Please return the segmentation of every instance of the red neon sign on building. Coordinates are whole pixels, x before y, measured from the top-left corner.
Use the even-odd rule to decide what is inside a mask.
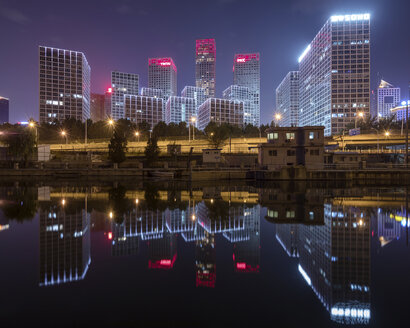
[[[155,65],[165,67],[171,66],[176,73],[177,71],[177,69],[174,63],[172,58],[168,57],[169,58],[149,58],[149,66]]]
[[[234,58],[234,61],[237,63],[244,63],[252,60],[253,59],[259,61],[259,53],[255,53],[251,54],[236,54]]]
[[[215,40],[216,39],[199,39],[197,40],[196,41],[196,55],[203,55],[212,54],[215,56],[216,49]]]

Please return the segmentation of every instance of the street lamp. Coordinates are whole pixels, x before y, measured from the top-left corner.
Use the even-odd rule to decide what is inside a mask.
[[[68,144],[67,135],[66,131],[64,129],[63,131],[62,129],[61,134],[65,139],[66,141],[66,146]]]
[[[136,130],[135,135],[138,139],[138,143],[140,141],[139,136],[140,135],[138,131],[137,132]]]
[[[359,114],[358,112],[355,118],[355,130],[357,127],[357,117],[363,118],[364,117],[364,113],[363,112],[359,112]]]
[[[193,140],[195,140],[195,132],[194,134],[195,130],[195,127],[196,117],[191,117],[192,125]]]
[[[282,118],[281,114],[280,113],[276,113],[275,116],[277,126],[279,126],[279,122]]]
[[[35,131],[36,143],[38,147],[38,130],[37,125],[34,121],[30,121],[28,125],[31,128],[35,128]]]

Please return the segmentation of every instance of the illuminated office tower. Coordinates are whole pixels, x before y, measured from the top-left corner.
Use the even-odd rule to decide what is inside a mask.
[[[99,94],[91,93],[91,99],[90,116],[91,120],[95,122],[103,120],[106,118],[105,111],[105,95],[101,94]]]
[[[176,235],[166,232],[163,237],[164,238],[151,240],[148,245],[149,253],[149,263],[148,265],[150,269],[172,269],[177,257],[177,239]]]
[[[294,126],[298,126],[299,96],[299,71],[290,71],[285,77],[279,85],[276,90],[276,109],[277,113],[281,114],[281,119],[277,122],[282,126],[287,127]]]
[[[370,113],[370,14],[360,14],[356,15],[331,16],[299,58],[299,126],[325,126],[325,136],[338,134],[354,121],[361,112],[366,118]]]
[[[400,88],[395,87],[382,79],[377,91],[377,116],[381,118],[385,118],[392,115],[391,109],[397,107],[400,103]]]
[[[114,71],[115,72],[111,72],[111,118],[115,120],[125,118],[125,104],[124,95],[139,95],[139,74],[126,73]]]
[[[344,324],[368,324],[371,316],[370,301],[370,219],[363,210],[359,208],[339,205],[325,204],[324,219],[324,226],[317,226],[299,225],[299,231],[300,255],[299,272],[306,282],[313,290],[318,298],[329,313],[332,320]]]
[[[142,87],[141,90],[141,94],[142,96],[158,98],[164,98],[164,94],[162,90],[160,89],[152,88]]]
[[[163,99],[161,98],[141,96],[129,95],[124,95],[125,107],[125,118],[136,124],[146,122],[150,125],[151,129],[158,123],[163,120]]]
[[[251,102],[252,100],[251,93],[248,87],[240,86],[236,85],[232,85],[223,91],[223,95],[222,97],[223,99],[232,100],[243,102],[244,118],[244,124],[246,124],[246,121],[245,116],[250,114],[248,114],[251,110]]]
[[[90,218],[88,213],[83,209],[70,210],[70,213],[65,211],[64,206],[55,205],[46,210],[40,210],[39,214],[40,230],[40,286],[45,286],[59,284],[76,281],[84,279],[89,267],[91,261],[90,244]]]
[[[56,120],[61,121],[67,118],[72,118],[83,121],[90,118],[90,79],[91,69],[84,54],[80,52],[40,46],[39,51],[39,119],[41,123],[45,122],[50,123]]]
[[[9,99],[0,96],[0,124],[8,123],[9,121]]]
[[[182,98],[183,97],[192,98],[195,100],[196,108],[197,110],[201,104],[206,100],[205,91],[205,89],[200,87],[189,86],[185,86],[181,93]]]
[[[174,96],[170,96],[165,106],[165,122],[168,124],[172,122],[178,124],[181,122],[186,122],[187,125],[192,123],[192,122],[196,123],[196,103],[194,98],[190,98]]]
[[[197,39],[196,42],[196,51],[195,72],[196,86],[204,89],[205,97],[210,98],[215,97],[215,89],[216,67],[216,48],[215,39]]]
[[[148,65],[148,88],[158,89],[162,90],[163,94],[163,98],[165,102],[167,101],[170,96],[177,96],[177,69],[172,59],[173,58],[149,58]]]
[[[233,73],[233,84],[249,88],[250,96],[250,107],[248,112],[244,111],[244,124],[251,124],[259,127],[260,123],[260,57],[259,53],[255,53],[251,54],[236,54],[234,58]]]
[[[243,111],[244,103],[241,101],[223,99],[213,98],[208,98],[203,104],[199,106],[198,111],[198,129],[204,130],[210,122],[214,122],[218,125],[225,123],[242,127],[244,123],[244,115]]]

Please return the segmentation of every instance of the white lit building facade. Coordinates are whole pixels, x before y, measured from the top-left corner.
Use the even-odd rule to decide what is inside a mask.
[[[205,89],[200,87],[189,86],[185,86],[181,93],[182,98],[183,97],[192,98],[195,100],[196,106],[197,109],[206,99],[205,93]]]
[[[311,126],[320,125],[325,126],[325,136],[341,133],[349,123],[353,123],[360,111],[367,117],[370,113],[370,14],[359,14],[357,15],[343,15],[331,16],[299,58],[299,125],[304,126]]]
[[[125,109],[125,118],[136,124],[146,122],[151,126],[151,130],[156,124],[163,120],[163,99],[161,98],[131,95],[124,95]]]
[[[179,124],[181,122],[187,122],[187,125],[193,122],[196,122],[196,103],[194,98],[171,96],[168,100],[165,107],[165,120],[166,124],[173,123]]]
[[[56,120],[60,121],[69,118],[73,118],[83,121],[90,118],[90,82],[91,70],[86,58],[82,52],[39,46],[39,121],[50,123]]]
[[[250,91],[248,87],[240,86],[236,85],[232,85],[223,91],[223,98],[229,100],[234,100],[238,101],[243,102],[244,114],[244,123],[245,125],[247,121],[246,117],[250,115],[251,109],[252,96]]]
[[[233,73],[233,84],[239,86],[248,87],[249,89],[251,99],[249,111],[245,108],[244,115],[244,124],[251,124],[255,126],[260,126],[260,57],[259,53],[253,53],[251,54],[236,54],[234,58]]]
[[[162,90],[163,94],[163,98],[165,102],[167,101],[170,96],[177,96],[177,69],[172,58],[150,58],[148,62],[148,88],[158,89]]]
[[[204,130],[208,124],[212,121],[219,125],[225,123],[242,127],[244,122],[243,102],[239,101],[223,99],[213,98],[209,98],[199,107],[198,112],[198,127],[200,130]]]
[[[400,103],[400,88],[395,87],[389,83],[383,80],[382,79],[377,91],[377,116],[380,118],[386,118],[392,115],[391,109],[397,107]]]
[[[287,127],[292,126],[298,126],[299,97],[299,71],[290,71],[285,77],[279,85],[276,90],[276,111],[281,114],[281,118],[279,122],[281,126]]]
[[[124,95],[139,95],[139,75],[137,74],[128,73],[113,71],[115,72],[111,72],[111,109],[110,111],[112,119],[116,120],[120,119],[125,118],[125,110]]]
[[[205,94],[206,98],[211,97],[215,97],[215,89],[216,67],[216,48],[215,39],[197,39],[196,42],[196,53],[195,70],[196,86],[204,89]]]

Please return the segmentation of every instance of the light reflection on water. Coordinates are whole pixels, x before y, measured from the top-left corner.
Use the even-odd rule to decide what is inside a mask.
[[[217,248],[230,249],[232,259],[221,264],[224,268],[231,266],[234,274],[249,276],[260,275],[264,270],[261,247],[281,247],[295,268],[295,272],[311,290],[310,298],[316,298],[323,306],[330,321],[345,324],[371,324],[373,312],[371,294],[374,287],[371,282],[371,239],[378,241],[373,247],[384,248],[404,237],[408,239],[405,188],[370,189],[366,188],[308,188],[304,185],[288,188],[278,186],[264,187],[246,186],[234,187],[230,186],[185,188],[172,188],[149,184],[133,189],[115,183],[113,186],[71,187],[50,187],[9,186],[1,188],[0,238],[6,233],[13,234],[14,222],[28,222],[38,215],[39,227],[39,288],[82,282],[92,266],[92,233],[103,233],[105,241],[110,247],[112,257],[121,257],[126,261],[134,256],[147,258],[146,268],[150,270],[171,271],[180,263],[189,260],[177,251],[189,245],[194,248],[194,257],[190,260],[195,268],[194,287],[217,290],[220,285],[218,281],[225,270],[217,270]],[[268,241],[261,240],[262,226],[274,228]],[[215,242],[218,238],[224,242]]]

